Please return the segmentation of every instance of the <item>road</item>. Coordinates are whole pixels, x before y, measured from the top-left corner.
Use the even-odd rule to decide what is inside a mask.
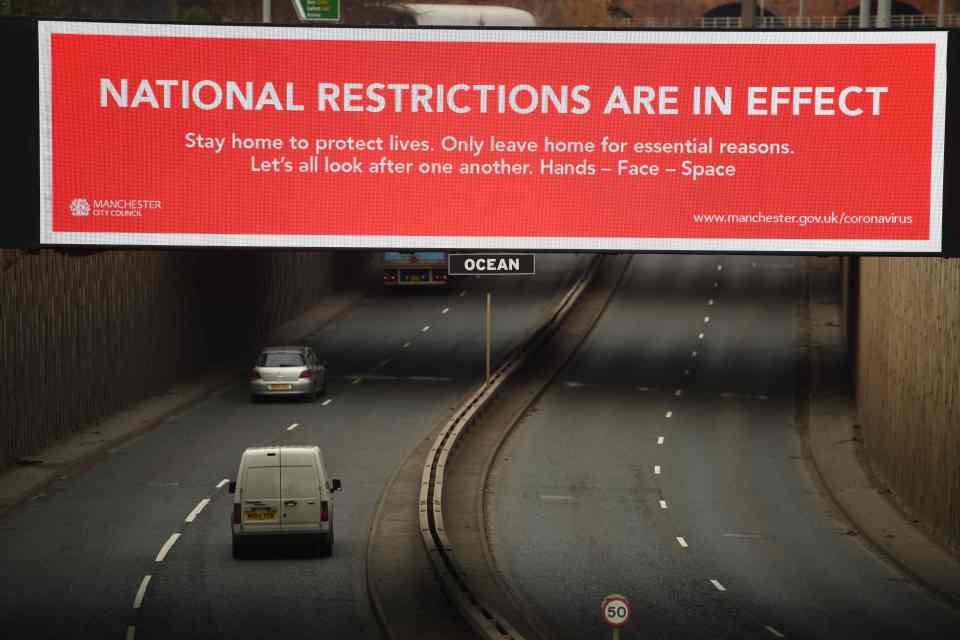
[[[512,435],[493,470],[488,501],[489,535],[496,562],[531,619],[550,637],[559,640],[610,637],[600,619],[599,604],[606,593],[622,593],[632,601],[633,619],[620,638],[943,638],[960,636],[960,615],[934,600],[878,558],[847,527],[820,492],[803,455],[796,394],[797,371],[803,355],[798,312],[804,296],[800,258],[783,257],[635,255],[618,292],[581,349]]]
[[[481,293],[488,284],[494,294],[494,360],[523,338],[587,260],[587,256],[541,255],[536,278],[469,279],[443,290],[375,291],[348,313],[306,339],[329,364],[330,381],[327,401],[250,404],[242,380],[116,450],[96,465],[66,477],[47,489],[47,493],[0,518],[0,564],[3,568],[4,597],[0,599],[0,627],[7,638],[311,638],[382,637],[367,600],[364,556],[371,520],[384,486],[409,452],[481,376]],[[344,487],[335,504],[336,544],[332,559],[307,557],[278,549],[245,562],[231,559],[229,523],[232,499],[222,481],[234,477],[243,448],[270,443],[321,445],[331,475],[342,479]]]

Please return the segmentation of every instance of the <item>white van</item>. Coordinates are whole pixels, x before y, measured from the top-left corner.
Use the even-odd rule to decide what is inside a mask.
[[[234,558],[242,558],[249,542],[296,539],[311,543],[321,556],[331,556],[334,541],[333,494],[341,488],[340,479],[330,479],[326,471],[320,448],[316,446],[276,446],[249,448],[243,452],[236,481],[230,482],[229,489],[234,496],[231,525]]]

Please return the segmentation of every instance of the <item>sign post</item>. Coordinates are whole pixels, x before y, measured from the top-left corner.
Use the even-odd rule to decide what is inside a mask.
[[[293,4],[298,16],[301,21],[339,21],[341,16],[340,11],[340,0],[292,0]]]
[[[620,594],[610,594],[605,597],[601,604],[601,617],[604,623],[605,623],[613,628],[612,640],[619,640],[619,631],[621,627],[625,626],[629,619],[631,611],[629,602],[626,597]]]
[[[485,382],[490,383],[491,365],[491,321],[492,317],[491,302],[491,293],[487,292],[485,295],[485,356]]]

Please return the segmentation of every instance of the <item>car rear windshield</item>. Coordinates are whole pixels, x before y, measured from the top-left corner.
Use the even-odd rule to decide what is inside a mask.
[[[301,354],[293,352],[268,352],[260,354],[257,365],[263,367],[297,367],[304,366],[304,360]]]

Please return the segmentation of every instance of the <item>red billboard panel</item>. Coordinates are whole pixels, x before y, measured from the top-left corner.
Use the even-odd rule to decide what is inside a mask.
[[[647,251],[724,251],[938,253],[941,242],[947,35],[942,32],[784,32],[457,30],[238,27],[40,22],[40,99],[41,242],[48,244],[196,246],[536,249]]]

